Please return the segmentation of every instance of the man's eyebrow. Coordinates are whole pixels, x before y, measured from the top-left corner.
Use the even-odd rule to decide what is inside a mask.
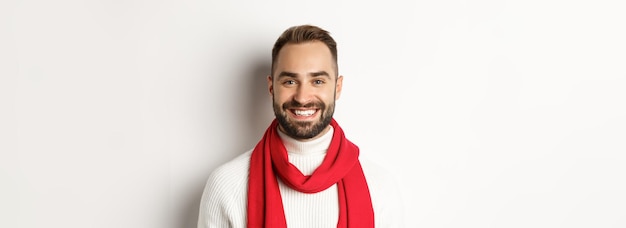
[[[277,77],[279,78],[284,77],[290,77],[294,78],[297,77],[298,74],[296,73],[285,71],[283,71],[279,73]],[[322,76],[330,77],[329,73],[325,71],[317,71],[319,72],[315,72],[309,73],[309,76],[313,77],[317,77]]]
[[[297,75],[296,73],[283,71],[279,73],[278,78],[285,77],[296,77]]]
[[[324,76],[329,77],[331,76],[325,71],[320,71],[316,72],[313,72],[309,74],[314,77],[320,76]]]

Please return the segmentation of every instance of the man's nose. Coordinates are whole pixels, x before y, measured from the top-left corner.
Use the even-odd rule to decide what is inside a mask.
[[[304,84],[302,84],[298,86],[296,93],[294,96],[294,100],[304,105],[309,103],[312,99],[312,88],[309,88],[311,87]]]

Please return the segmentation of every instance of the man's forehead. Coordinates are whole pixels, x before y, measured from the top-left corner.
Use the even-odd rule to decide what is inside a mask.
[[[310,42],[305,43],[293,44],[285,45],[280,51],[276,62],[275,69],[277,72],[284,71],[302,74],[308,74],[308,73],[324,71],[330,74],[334,73],[335,63],[331,53],[327,46],[320,42],[316,43]]]

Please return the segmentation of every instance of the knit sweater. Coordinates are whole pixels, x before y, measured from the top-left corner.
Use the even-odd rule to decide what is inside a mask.
[[[203,193],[199,213],[198,228],[245,228],[247,219],[247,199],[249,164],[252,149],[230,161],[220,166],[210,174]],[[310,194],[299,192],[285,185],[279,178],[279,187],[283,204],[287,227],[298,228],[323,228],[336,227],[339,213],[338,192],[336,184],[318,193]],[[361,164],[369,187],[375,218],[375,228],[397,228],[402,227],[402,208],[398,188],[388,172],[379,166],[360,157]],[[322,162],[332,139],[333,131],[331,126],[331,130],[315,140],[303,142],[293,139],[279,131],[279,135],[287,150],[289,161],[305,175],[311,175]]]

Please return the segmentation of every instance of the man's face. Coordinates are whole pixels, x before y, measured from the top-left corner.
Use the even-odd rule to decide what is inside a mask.
[[[275,114],[280,126],[280,130],[293,138],[301,140],[308,140],[313,139],[329,130],[329,126],[334,110],[335,101],[340,96],[343,77],[337,75],[332,55],[328,47],[320,41],[314,41],[298,44],[287,44],[280,50],[275,63],[273,75],[268,77],[268,87],[273,99],[273,106]]]

